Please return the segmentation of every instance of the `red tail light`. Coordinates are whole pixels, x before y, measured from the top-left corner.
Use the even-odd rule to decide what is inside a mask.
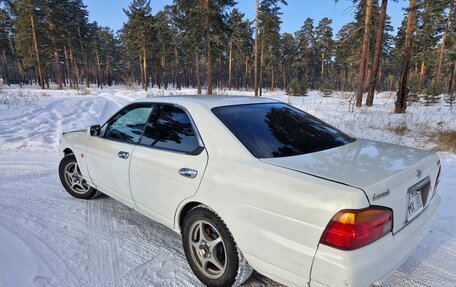
[[[344,250],[351,250],[359,248],[368,244],[382,237],[386,234],[392,231],[392,212],[389,208],[375,207],[370,207],[370,208],[358,210],[343,210],[337,213],[328,224],[320,240],[320,243]]]

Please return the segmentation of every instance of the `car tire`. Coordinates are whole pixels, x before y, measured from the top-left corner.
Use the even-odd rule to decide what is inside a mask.
[[[233,286],[238,286],[247,280],[250,276],[253,270],[243,256],[236,244],[231,234],[222,219],[213,211],[204,205],[200,205],[192,209],[185,217],[182,228],[182,237],[183,245],[186,257],[192,270],[201,282],[210,287]]]
[[[83,177],[80,171],[76,158],[73,154],[69,154],[64,157],[61,161],[59,165],[59,174],[60,180],[66,191],[71,195],[76,198],[83,199],[90,199],[94,198],[99,195],[98,190],[90,186],[87,182]]]

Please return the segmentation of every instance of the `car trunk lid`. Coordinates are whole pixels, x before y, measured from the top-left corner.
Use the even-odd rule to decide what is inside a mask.
[[[261,159],[262,162],[301,172],[343,184],[352,186],[363,190],[371,205],[385,206],[391,208],[394,214],[394,225],[393,232],[397,232],[418,215],[427,205],[433,195],[434,185],[438,167],[438,158],[432,153],[417,149],[379,142],[361,139],[357,139],[355,142],[338,147],[318,152],[296,156]],[[411,203],[417,209],[410,214],[409,207]],[[419,206],[419,199],[421,195],[422,206]],[[419,191],[420,196],[416,195]]]

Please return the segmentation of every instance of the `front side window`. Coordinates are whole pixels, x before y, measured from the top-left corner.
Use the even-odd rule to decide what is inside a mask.
[[[170,150],[187,153],[191,153],[199,148],[198,140],[189,117],[185,111],[178,107],[167,105],[162,105],[157,107],[151,116],[147,124],[142,138],[140,144],[142,145]]]
[[[279,103],[269,103],[265,104],[254,104],[218,107],[211,110],[223,123],[256,158],[269,158],[291,156],[315,152],[332,148],[350,143],[355,140],[342,132],[318,119],[300,110],[285,104]]]
[[[124,141],[130,143],[137,143],[141,136],[145,125],[147,121],[152,110],[151,105],[132,105],[126,107],[120,111],[108,122],[105,133],[104,132],[104,137],[110,139]]]

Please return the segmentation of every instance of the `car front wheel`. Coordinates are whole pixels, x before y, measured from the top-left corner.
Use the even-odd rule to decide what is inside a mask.
[[[81,173],[76,159],[73,154],[69,154],[64,157],[61,161],[59,165],[59,176],[62,184],[68,193],[74,197],[81,199],[92,199],[98,195],[98,190],[90,186],[84,178]]]
[[[230,233],[221,218],[215,212],[204,206],[199,206],[192,209],[185,218],[183,225],[183,244],[186,256],[190,266],[197,277],[207,286],[238,286],[248,279],[252,272],[252,268],[247,263],[234,241]]]

